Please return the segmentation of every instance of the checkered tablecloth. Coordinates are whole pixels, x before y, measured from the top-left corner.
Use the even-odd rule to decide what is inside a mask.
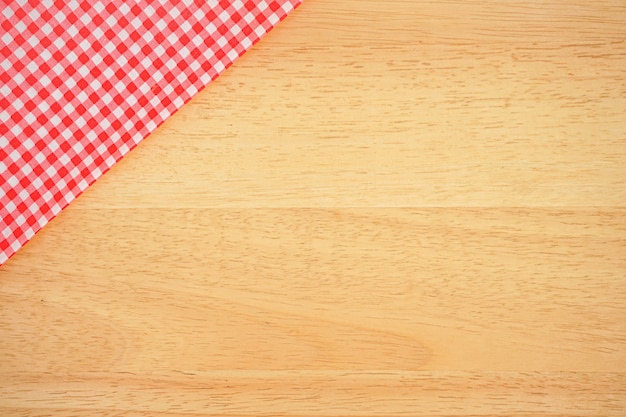
[[[0,39],[0,265],[4,262],[72,201],[166,119],[224,70],[299,4],[301,0],[226,1],[204,0],[156,0],[142,1],[102,0],[94,2],[9,0],[0,5],[1,34]]]

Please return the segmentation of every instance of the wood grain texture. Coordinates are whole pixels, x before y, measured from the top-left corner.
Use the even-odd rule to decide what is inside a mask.
[[[305,4],[107,174],[0,269],[0,415],[5,416],[422,416],[626,416],[626,4],[622,1],[511,1],[505,2],[308,0]]]

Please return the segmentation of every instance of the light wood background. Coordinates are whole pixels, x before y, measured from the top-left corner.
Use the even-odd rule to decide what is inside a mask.
[[[0,416],[354,416],[626,416],[626,1],[522,1],[310,0],[105,176],[0,269]]]

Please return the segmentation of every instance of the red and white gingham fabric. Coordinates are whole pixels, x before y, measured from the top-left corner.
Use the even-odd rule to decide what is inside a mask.
[[[225,69],[298,5],[301,0],[218,1],[214,0],[103,0],[92,2],[38,0],[9,0],[0,6],[1,35],[0,40],[0,266],[48,222],[159,125]]]

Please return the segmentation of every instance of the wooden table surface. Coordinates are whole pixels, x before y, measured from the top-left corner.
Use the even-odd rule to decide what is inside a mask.
[[[0,269],[0,415],[7,416],[478,416],[626,416],[626,5],[625,1],[525,1],[308,0],[298,10],[114,168]]]

